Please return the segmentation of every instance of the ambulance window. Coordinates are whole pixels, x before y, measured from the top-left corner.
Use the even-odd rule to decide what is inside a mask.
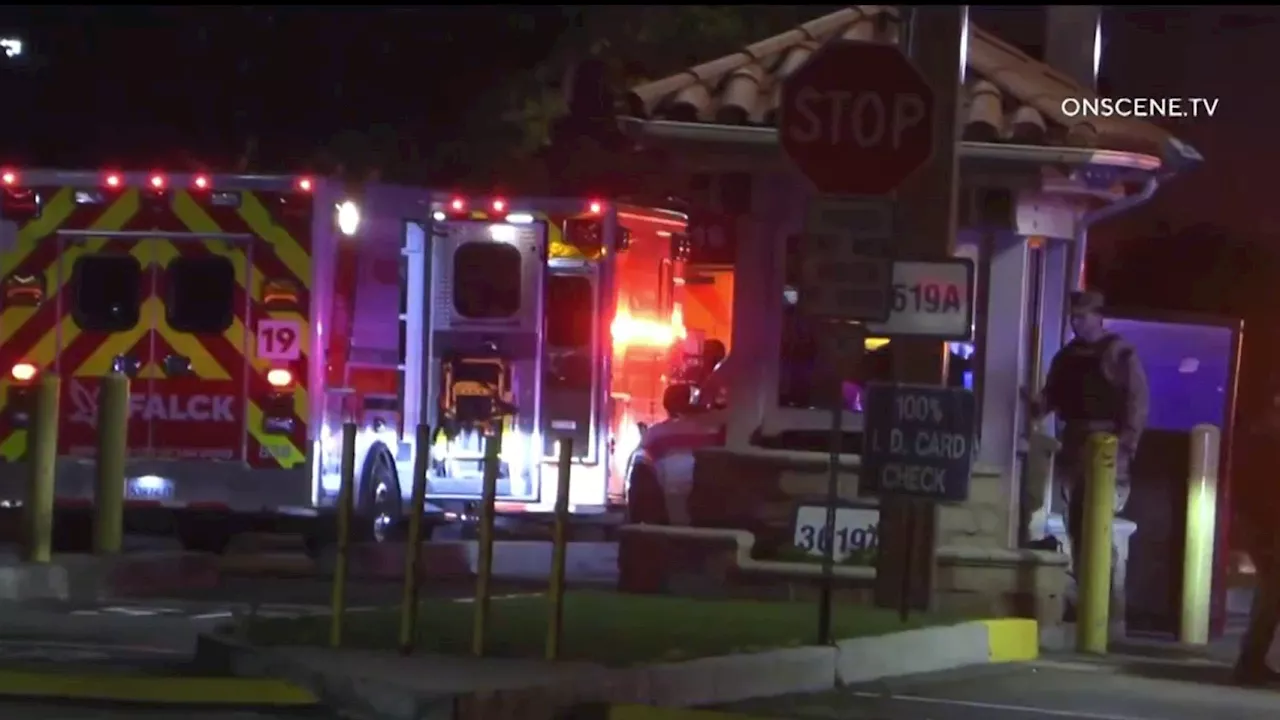
[[[562,349],[587,348],[591,346],[595,313],[594,290],[591,280],[587,277],[571,275],[553,275],[548,279],[546,317],[546,341],[549,346]]]
[[[220,334],[232,325],[234,314],[235,271],[231,262],[223,256],[205,257],[179,257],[171,261],[167,267],[167,286],[166,319],[168,325],[177,331],[199,334]]]
[[[508,244],[496,242],[470,242],[460,245],[455,251],[453,265],[453,299],[455,310],[462,317],[473,319],[496,319],[510,317],[520,311],[522,257],[519,249]]]
[[[101,332],[112,332],[128,330],[136,326],[139,320],[142,285],[142,267],[134,256],[122,253],[85,255],[77,259],[73,267],[73,279],[75,291],[75,301],[73,305],[73,319],[82,329]]]

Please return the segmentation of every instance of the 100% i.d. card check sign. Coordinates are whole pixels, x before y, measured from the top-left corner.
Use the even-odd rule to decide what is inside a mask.
[[[973,394],[963,389],[892,384],[873,384],[868,387],[865,405],[866,437],[862,466],[863,480],[877,494],[902,495],[941,501],[961,501],[967,498],[974,448],[974,422],[975,406]]]

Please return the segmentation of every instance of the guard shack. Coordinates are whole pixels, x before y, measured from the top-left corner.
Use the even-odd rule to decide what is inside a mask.
[[[1024,496],[1023,487],[1044,482],[1045,463],[1027,463],[1031,427],[1019,389],[1041,386],[1049,361],[1065,339],[1065,295],[1082,284],[1089,227],[1151,199],[1164,179],[1201,161],[1197,153],[1154,125],[1131,119],[1066,117],[1062,100],[1093,96],[1093,68],[1052,68],[971,24],[963,102],[957,253],[975,260],[978,270],[974,343],[952,346],[952,360],[967,372],[952,373],[952,383],[970,385],[979,399],[980,449],[967,503],[942,508],[935,536],[939,556],[933,602],[940,608],[971,613],[1034,616],[1047,626],[1061,622],[1066,559],[1058,553],[1018,549],[1042,498]],[[728,405],[723,446],[696,451],[692,487],[684,495],[669,489],[667,502],[686,504],[671,516],[694,525],[747,528],[785,536],[793,519],[785,508],[825,494],[830,419],[812,378],[816,344],[803,342],[805,320],[795,309],[795,247],[811,190],[779,150],[775,127],[779,83],[826,41],[837,38],[895,43],[898,31],[897,13],[885,6],[852,6],[674,75],[633,88],[624,129],[648,150],[663,155],[684,179],[695,236],[717,234],[735,248],[732,349],[723,367]],[[862,414],[847,410],[844,425],[849,452],[842,457],[841,499],[864,506],[873,501],[856,496]],[[1092,58],[1093,29],[1074,35],[1079,46],[1064,56]],[[697,227],[709,215],[722,225],[713,229]]]

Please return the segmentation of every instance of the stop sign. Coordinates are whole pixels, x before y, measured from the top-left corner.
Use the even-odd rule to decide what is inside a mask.
[[[896,46],[847,40],[828,41],[783,83],[780,107],[779,131],[782,148],[822,194],[879,195],[890,193],[915,170],[927,162],[933,150],[933,93],[923,77]]]

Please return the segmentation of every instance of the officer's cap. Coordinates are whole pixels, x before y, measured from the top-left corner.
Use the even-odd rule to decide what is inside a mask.
[[[1105,304],[1105,298],[1100,292],[1089,290],[1087,291],[1076,291],[1071,293],[1069,300],[1070,312],[1075,313],[1080,313],[1101,312]]]

